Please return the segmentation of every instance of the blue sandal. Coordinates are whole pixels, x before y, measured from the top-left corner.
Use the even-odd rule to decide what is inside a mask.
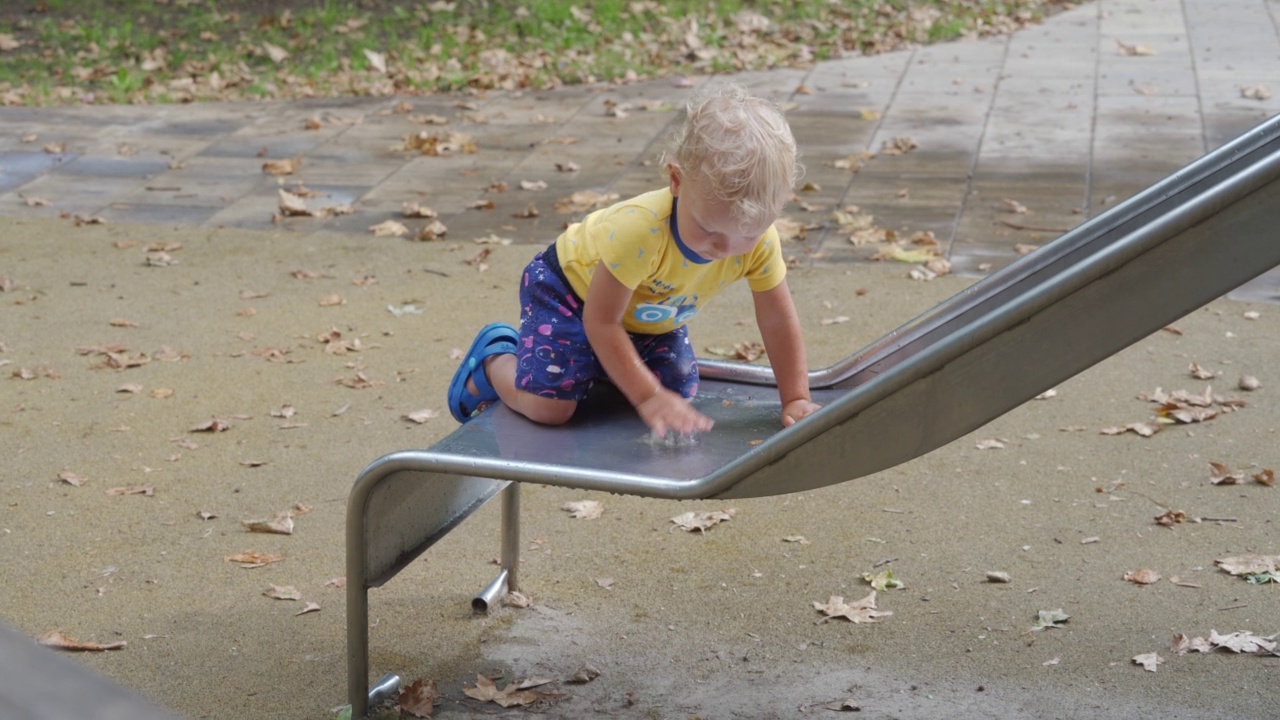
[[[500,399],[484,372],[484,360],[495,354],[515,354],[519,337],[518,333],[512,326],[502,323],[492,323],[482,328],[468,350],[459,368],[453,377],[447,395],[449,408],[454,418],[461,423],[466,423],[476,411],[486,404]],[[480,393],[474,396],[466,387],[469,378]]]

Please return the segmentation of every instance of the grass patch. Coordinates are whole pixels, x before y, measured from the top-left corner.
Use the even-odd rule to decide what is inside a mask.
[[[570,83],[626,81],[675,75],[801,66],[849,54],[872,54],[915,44],[1012,31],[1066,5],[1064,0],[802,0],[789,3],[630,0],[497,2],[490,0],[433,0],[425,3],[390,0],[283,0],[266,7],[254,0],[8,0],[0,10],[0,100],[6,104],[139,103],[353,95],[381,95],[549,87]]]

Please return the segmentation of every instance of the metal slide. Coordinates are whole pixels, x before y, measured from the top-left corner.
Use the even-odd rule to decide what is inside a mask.
[[[645,426],[618,396],[605,392],[591,397],[568,426],[551,428],[530,424],[500,405],[472,420],[429,450],[396,452],[374,461],[357,479],[348,505],[347,542],[349,692],[355,718],[367,705],[367,589],[381,585],[482,504],[504,489],[502,576],[476,599],[478,607],[515,585],[520,481],[669,499],[761,497],[809,490],[854,479],[911,460],[966,434],[1280,263],[1280,119],[1279,115],[1146,190],[977,283],[838,364],[809,374],[815,397],[824,409],[790,429],[779,428],[779,405],[769,369],[704,361],[697,407],[717,421],[714,431],[685,446],[647,443]]]

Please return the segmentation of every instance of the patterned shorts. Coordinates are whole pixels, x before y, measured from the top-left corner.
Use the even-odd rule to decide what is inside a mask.
[[[582,320],[583,304],[562,276],[553,249],[536,255],[523,272],[520,291],[521,312],[520,339],[517,349],[516,387],[541,396],[580,401],[597,379],[608,379],[589,343]],[[682,326],[672,331],[659,335],[628,333],[638,354],[662,385],[685,398],[692,398],[697,392],[698,374],[696,355],[687,338],[686,328]]]

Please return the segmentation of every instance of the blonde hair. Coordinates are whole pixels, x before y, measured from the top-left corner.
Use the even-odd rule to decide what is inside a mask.
[[[672,132],[664,159],[676,166],[684,178],[705,181],[696,184],[710,197],[731,203],[733,215],[744,226],[771,222],[779,216],[802,170],[798,160],[795,140],[781,110],[770,101],[749,95],[742,86],[726,84],[696,95],[687,103],[683,119]]]

